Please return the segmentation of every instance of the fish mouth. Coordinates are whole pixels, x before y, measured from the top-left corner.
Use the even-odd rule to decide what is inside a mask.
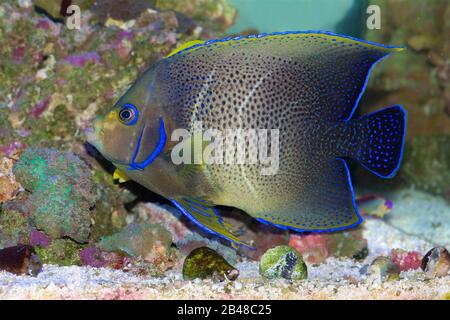
[[[146,159],[140,162],[136,162],[137,155],[138,155],[140,150],[143,134],[145,130],[145,124],[143,127],[137,141],[135,151],[131,161],[128,165],[127,169],[132,170],[143,170],[155,160],[157,156],[161,153],[165,146],[167,138],[165,131],[165,127],[163,118],[161,116],[160,120],[159,135],[159,140],[157,145],[150,155],[148,155]]]

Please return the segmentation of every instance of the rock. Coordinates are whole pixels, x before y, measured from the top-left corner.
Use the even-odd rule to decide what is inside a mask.
[[[195,249],[203,247],[207,247],[215,251],[220,255],[226,260],[233,264],[237,262],[238,258],[237,251],[224,241],[221,239],[216,238],[210,239],[197,233],[189,233],[183,240],[178,242],[177,246],[180,250],[181,255],[186,256]]]
[[[124,263],[124,255],[119,253],[111,252],[107,252],[95,247],[89,247],[81,250],[79,253],[81,264],[97,268],[106,267],[111,267],[115,269],[122,268]]]
[[[16,177],[26,189],[32,193],[26,203],[31,216],[37,229],[42,230],[53,239],[68,236],[79,242],[86,242],[89,236],[91,223],[90,211],[97,199],[96,187],[92,181],[92,173],[88,166],[79,158],[71,152],[61,152],[54,149],[32,147],[26,149],[14,166],[13,171]]]
[[[190,280],[198,278],[202,279],[211,278],[217,281],[222,281],[226,280],[234,281],[238,276],[240,272],[231,265],[221,256],[215,251],[206,247],[202,247],[194,250],[185,258],[183,266],[183,278],[186,280]]]
[[[290,237],[289,246],[293,248],[299,252],[302,256],[305,261],[311,264],[318,264],[326,260],[330,255],[328,248],[327,241],[327,236],[323,234],[311,234],[307,235],[297,234],[292,233]]]
[[[256,226],[254,222],[244,227],[245,229],[244,234],[240,238],[245,241],[247,241],[252,244],[252,248],[241,246],[239,249],[239,253],[253,260],[258,261],[267,250],[275,246],[284,245],[288,245],[289,241],[289,232],[276,227],[256,222]]]
[[[171,248],[172,240],[171,234],[160,224],[153,224],[146,222],[141,224],[135,223],[131,223],[120,232],[107,237],[103,237],[97,246],[101,249],[112,252],[117,251],[121,251],[133,257],[142,257],[145,261],[153,264],[162,272],[174,266],[177,257],[177,253],[174,248]]]
[[[233,7],[225,0],[216,0],[212,1],[196,0],[156,0],[156,7],[161,10],[173,9],[176,11],[184,14],[202,22],[205,26],[216,28],[223,32],[234,23],[237,15],[237,10]]]
[[[134,211],[139,217],[152,223],[157,223],[162,225],[171,233],[173,241],[177,245],[184,240],[187,236],[192,234],[192,231],[187,227],[192,225],[187,221],[183,218],[184,216],[180,211],[176,210],[171,210],[163,206],[153,203],[139,203],[134,210]]]
[[[262,276],[269,279],[282,278],[290,280],[302,280],[307,278],[307,267],[302,258],[301,254],[294,249],[288,246],[278,246],[268,250],[261,258],[259,266],[259,271]]]
[[[357,260],[361,260],[367,257],[368,253],[368,247],[367,240],[363,236],[363,226],[358,227],[348,231],[344,231],[334,232],[327,235],[327,242],[329,251],[331,255],[338,257],[345,257],[352,258]]]
[[[381,281],[389,281],[398,280],[400,275],[400,268],[388,258],[383,256],[381,256],[374,259],[370,266],[368,267],[368,271],[371,277]]]
[[[81,265],[80,257],[79,256],[79,252],[82,248],[82,246],[69,239],[58,239],[51,242],[51,244],[45,247],[36,247],[35,249],[44,264],[50,264],[62,266]]]
[[[35,251],[33,247],[28,245],[17,245],[19,246],[10,247],[0,250],[0,270],[2,270],[19,275],[23,275],[24,274],[28,275],[35,276],[42,270],[42,263]]]
[[[342,231],[325,234],[309,234],[305,235],[299,234],[291,234],[289,245],[297,250],[302,256],[305,261],[312,264],[317,264],[323,262],[330,256],[343,257],[347,257],[359,260],[364,259],[368,254],[367,240],[363,236],[362,232],[363,228],[359,227],[348,231]]]
[[[68,16],[67,9],[71,4],[79,6],[82,11],[87,9],[95,2],[92,0],[73,0],[69,1],[59,0],[33,0],[34,4],[42,10],[44,10],[48,15],[54,19],[62,19]]]
[[[416,137],[409,142],[405,151],[405,155],[407,160],[403,166],[402,171],[403,176],[408,184],[416,188],[438,195],[446,195],[450,189],[450,147],[450,135],[433,135],[431,136],[422,136]]]
[[[408,189],[389,194],[389,197],[395,204],[390,214],[385,217],[386,222],[396,228],[408,234],[417,236],[430,242],[441,246],[450,247],[450,206],[443,198],[431,195],[420,191]]]
[[[374,195],[366,195],[356,199],[357,206],[360,214],[363,215],[373,216],[381,219],[392,210],[393,206],[393,202],[382,197]]]
[[[51,239],[44,233],[40,231],[33,229],[30,234],[30,245],[35,246],[46,247],[50,245],[51,243]]]
[[[421,256],[419,252],[415,251],[410,251],[410,252],[400,249],[392,249],[391,251],[390,258],[394,264],[395,264],[399,267],[400,271],[415,270],[419,269],[421,265]]]
[[[442,247],[436,247],[427,252],[427,253],[422,260],[421,267],[424,272],[425,272],[426,276],[430,278],[446,276],[449,272],[450,268],[450,254],[446,248]]]
[[[21,212],[14,207],[13,203],[9,202],[8,201],[7,205],[3,205],[0,209],[0,233],[3,237],[0,237],[0,249],[5,247],[12,246],[19,244],[29,244],[29,226],[30,224],[28,216],[25,213]]]
[[[15,161],[10,158],[4,157],[0,159],[0,204],[4,202],[13,200],[21,187],[20,183],[17,182],[12,172],[13,165]]]

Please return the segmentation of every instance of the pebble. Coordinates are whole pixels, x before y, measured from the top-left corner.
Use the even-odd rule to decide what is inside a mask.
[[[446,248],[442,247],[436,247],[427,252],[427,253],[422,260],[421,268],[424,272],[426,276],[430,278],[446,276],[449,272],[450,268],[450,253]]]
[[[398,280],[400,275],[400,269],[392,260],[388,258],[383,256],[379,256],[374,260],[368,268],[368,271],[371,277],[374,277],[382,281],[386,281]]]
[[[215,251],[207,247],[202,247],[193,250],[185,259],[183,266],[183,278],[186,280],[211,278],[216,281],[223,281],[226,279],[232,281],[236,280],[240,272],[229,263],[220,255]]]
[[[262,276],[269,279],[283,278],[290,280],[302,280],[307,278],[307,268],[300,253],[291,247],[283,245],[282,246],[278,246],[268,250],[264,254],[261,258],[259,267],[259,271]]]

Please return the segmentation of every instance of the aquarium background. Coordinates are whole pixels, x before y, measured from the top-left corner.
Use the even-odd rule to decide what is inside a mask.
[[[336,284],[331,274],[363,284],[361,297],[394,297],[397,293],[404,298],[418,297],[441,298],[450,290],[442,279],[426,283],[434,290],[421,290],[426,282],[414,282],[412,291],[400,290],[392,283],[392,291],[369,291],[364,273],[348,271],[362,268],[380,255],[391,257],[401,268],[416,270],[411,281],[421,281],[420,260],[434,246],[450,246],[450,2],[446,0],[171,0],[84,0],[62,1],[23,0],[13,1],[0,0],[0,163],[0,250],[20,245],[31,245],[42,263],[55,266],[87,266],[129,271],[133,274],[164,277],[168,271],[180,274],[185,257],[196,247],[208,246],[233,265],[240,264],[244,275],[252,273],[267,249],[288,244],[302,254],[312,275],[326,287],[328,283]],[[147,67],[187,41],[288,30],[326,30],[388,45],[404,46],[406,50],[392,55],[374,68],[358,110],[361,115],[396,104],[404,106],[408,113],[406,144],[401,169],[393,180],[379,179],[356,164],[352,165],[352,177],[360,209],[366,222],[354,230],[320,235],[299,235],[266,227],[244,218],[242,213],[227,207],[226,219],[241,228],[244,239],[255,241],[256,251],[232,248],[226,243],[209,236],[188,222],[167,201],[132,182],[121,184],[111,178],[115,168],[86,143],[85,132],[97,115],[105,113]],[[81,7],[81,29],[71,30],[66,25],[69,18],[65,12],[70,3]],[[367,30],[368,5],[378,5],[381,10],[381,30]],[[0,275],[0,287],[15,281]],[[45,291],[24,291],[23,295],[45,295]],[[335,296],[336,292],[318,290],[323,296]],[[12,292],[0,290],[0,296],[14,297]],[[61,278],[71,279],[74,269],[64,269],[70,273]],[[53,269],[53,275],[64,271]],[[395,260],[400,255],[407,260]]]
[[[281,32],[291,30],[324,30],[331,31],[356,37],[360,37],[363,33],[365,28],[365,12],[367,8],[367,0],[338,0],[334,1],[324,0],[282,0],[278,1],[262,0],[231,0],[230,4],[236,7],[238,11],[238,17],[235,24],[227,30],[230,32],[239,32],[246,29],[253,29],[262,32]]]

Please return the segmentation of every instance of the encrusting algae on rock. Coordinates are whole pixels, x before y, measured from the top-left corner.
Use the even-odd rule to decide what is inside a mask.
[[[13,171],[18,180],[31,194],[25,203],[33,219],[36,227],[54,238],[67,236],[79,242],[86,242],[89,236],[91,223],[90,210],[95,204],[97,197],[96,188],[91,179],[92,173],[85,163],[72,153],[68,152],[61,152],[54,149],[48,149],[32,147],[25,150],[14,167]]]
[[[198,278],[202,279],[211,278],[214,280],[221,281],[227,280],[232,281],[236,280],[239,274],[239,271],[228,263],[223,257],[213,250],[207,247],[202,247],[193,250],[184,260],[183,269],[182,273],[185,280],[190,280]]]
[[[264,277],[270,279],[282,278],[290,280],[303,280],[307,278],[307,267],[302,258],[301,254],[294,249],[288,246],[277,246],[267,251],[261,258],[259,266],[259,272]]]

